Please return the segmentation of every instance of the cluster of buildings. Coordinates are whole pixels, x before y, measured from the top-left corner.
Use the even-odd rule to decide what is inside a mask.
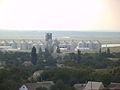
[[[104,87],[103,83],[102,82],[88,81],[88,83],[84,84],[74,84],[74,86],[73,87],[77,90],[109,90],[107,89],[112,90],[120,90],[120,83],[111,83],[108,87]],[[35,90],[40,87],[45,88],[49,90],[50,90],[51,86],[55,85],[53,81],[42,81],[44,82],[31,83],[27,83],[23,85],[18,89],[21,90]]]
[[[44,51],[46,47],[49,50],[53,50],[51,51],[56,52],[56,49],[59,48],[61,52],[62,51],[77,51],[78,49],[82,51],[98,51],[101,47],[101,43],[98,41],[84,40],[86,41],[74,40],[60,40],[54,39],[53,41],[52,37],[52,33],[46,33],[45,38],[45,40],[15,40],[17,41],[13,40],[12,41],[8,40],[1,40],[0,43],[0,50],[13,50],[11,51],[18,50],[31,50],[33,46],[35,46],[38,52],[39,48],[40,48]]]

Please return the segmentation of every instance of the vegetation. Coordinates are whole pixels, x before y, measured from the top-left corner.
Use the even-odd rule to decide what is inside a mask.
[[[51,90],[74,90],[73,85],[76,83],[85,83],[88,81],[102,81],[105,86],[109,85],[111,81],[112,82],[118,82],[120,83],[120,58],[120,52],[116,53],[111,53],[111,50],[109,49],[106,50],[106,52],[102,52],[100,49],[99,53],[80,53],[82,52],[78,50],[77,53],[74,53],[64,54],[64,57],[59,55],[56,57],[54,57],[52,53],[50,53],[46,48],[44,53],[40,47],[38,54],[36,51],[35,47],[33,47],[32,52],[0,52],[0,62],[5,61],[6,63],[7,64],[2,66],[5,68],[1,69],[0,70],[0,89],[3,90],[18,90],[19,87],[23,84],[29,82],[35,82],[34,80],[30,80],[27,78],[30,78],[34,72],[40,70],[44,70],[44,71],[38,79],[37,81],[50,80],[54,81],[55,83],[55,85],[51,87]],[[35,65],[29,66],[24,66],[24,64],[22,64],[26,61],[33,61],[31,62]],[[117,61],[111,60],[108,59],[110,58],[118,58],[118,60]],[[56,64],[60,64],[65,65],[62,67],[57,67]],[[37,90],[47,90],[44,88],[38,87]],[[57,54],[62,54],[58,48]],[[105,69],[106,71],[103,70]]]
[[[23,84],[27,82],[29,80],[27,80],[30,75],[30,73],[24,69],[20,67],[11,67],[13,68],[0,69],[0,89],[3,90],[18,90],[19,87]]]
[[[37,61],[37,59],[36,48],[34,47],[33,46],[31,54],[32,58],[32,63],[35,65]]]

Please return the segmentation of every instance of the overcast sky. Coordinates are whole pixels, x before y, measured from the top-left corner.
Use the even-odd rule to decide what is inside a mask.
[[[120,0],[0,0],[0,29],[15,30],[73,30],[96,31],[100,31],[98,30],[105,31],[120,31]]]

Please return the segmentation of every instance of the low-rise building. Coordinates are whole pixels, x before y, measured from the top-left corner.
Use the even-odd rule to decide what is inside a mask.
[[[104,88],[104,84],[103,86],[102,82],[100,82],[88,81],[88,82],[85,87],[86,88],[82,90],[103,90]]]
[[[73,87],[77,90],[83,90],[85,88],[86,84],[74,84],[74,86]]]
[[[104,84],[103,86],[102,82],[101,82],[87,81],[89,82],[86,84],[74,84],[74,88],[77,90],[103,90],[104,88]]]
[[[120,83],[111,83],[108,87],[109,90],[120,90]]]
[[[43,87],[48,89],[49,90],[52,85],[54,85],[54,82],[52,81],[45,81],[43,82],[31,83],[27,83],[23,85],[18,89],[21,90],[35,90],[39,87]]]

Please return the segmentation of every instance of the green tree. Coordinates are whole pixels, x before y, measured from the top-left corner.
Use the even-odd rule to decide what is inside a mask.
[[[103,53],[102,52],[101,47],[99,50],[99,54]]]
[[[40,46],[38,54],[39,58],[42,58],[43,54],[41,47]]]
[[[55,85],[52,86],[50,90],[66,90],[66,87],[63,81],[62,80],[58,80]]]
[[[120,66],[118,67],[113,68],[112,73],[111,71],[112,77],[112,81],[115,82],[120,83]]]
[[[107,48],[107,54],[110,54],[110,48]]]
[[[57,48],[56,52],[59,53],[60,53],[60,49],[58,45]]]
[[[80,64],[81,56],[81,51],[79,49],[77,52],[77,63]]]
[[[46,48],[45,47],[44,58],[47,59],[50,55],[51,57],[51,55],[48,49]]]
[[[36,47],[35,49],[34,45],[31,52],[32,59],[32,63],[35,65],[37,61],[37,60]]]

